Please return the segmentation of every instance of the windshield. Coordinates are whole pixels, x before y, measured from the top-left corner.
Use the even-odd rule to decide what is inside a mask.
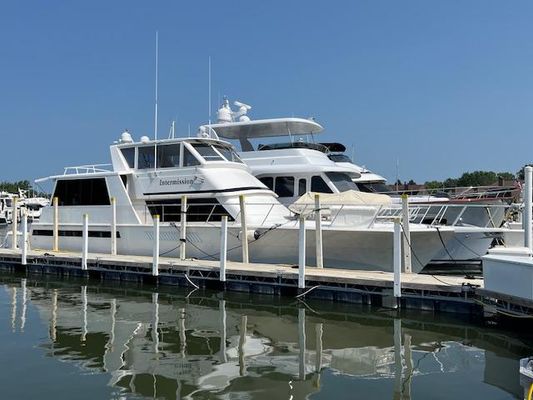
[[[229,161],[234,162],[243,163],[243,162],[239,157],[236,152],[232,149],[224,146],[218,145],[213,145],[214,148],[220,153]]]
[[[344,192],[350,190],[357,190],[357,186],[355,184],[347,174],[338,172],[327,172],[326,175],[332,182],[339,191],[340,192]]]
[[[335,162],[343,162],[352,163],[351,158],[344,154],[329,154],[328,157],[331,160]]]
[[[197,152],[207,161],[223,161],[224,159],[215,151],[211,145],[204,143],[194,143],[192,145]]]
[[[368,182],[364,183],[360,182],[357,182],[357,186],[361,192],[372,193],[385,193],[390,192],[390,190],[386,184],[382,182]]]

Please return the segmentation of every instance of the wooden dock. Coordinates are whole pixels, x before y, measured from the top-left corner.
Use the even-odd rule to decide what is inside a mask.
[[[24,270],[28,273],[52,274],[94,278],[104,280],[132,281],[150,284],[173,285],[236,291],[254,292],[273,295],[284,295],[295,296],[300,299],[315,298],[331,301],[364,304],[390,308],[404,308],[474,314],[483,313],[483,306],[476,291],[483,288],[483,279],[467,279],[462,277],[413,274],[401,274],[401,298],[393,295],[394,274],[387,272],[308,267],[305,270],[305,288],[298,288],[299,271],[297,267],[289,265],[226,262],[226,282],[221,282],[219,262],[193,259],[182,260],[163,257],[159,258],[157,277],[153,273],[153,257],[100,254],[89,254],[87,260],[87,270],[82,270],[82,256],[77,253],[28,250],[26,266],[21,264],[21,250],[0,249],[0,268],[15,270]]]

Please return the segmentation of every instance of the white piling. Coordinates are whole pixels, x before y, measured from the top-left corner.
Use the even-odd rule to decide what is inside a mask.
[[[159,253],[160,247],[159,230],[160,232],[160,215],[153,215],[153,225],[154,229],[153,234],[153,257],[152,272],[152,276],[158,276]]]
[[[226,282],[226,271],[227,249],[227,225],[228,217],[224,214],[221,221],[221,232],[220,255],[220,276],[219,278],[221,282]]]
[[[247,233],[246,210],[246,206],[245,202],[244,195],[240,195],[239,198],[240,211],[241,227],[241,233],[242,255],[242,259],[243,263],[249,263],[249,259],[248,242]]]
[[[410,247],[411,241],[409,222],[409,204],[408,197],[405,193],[401,196],[402,200],[402,220],[403,236],[402,234],[403,242],[403,271],[406,273],[412,273],[412,269],[411,246]]]
[[[88,219],[89,218],[88,214],[83,214],[83,219],[82,240],[82,270],[87,270],[88,266],[87,267],[88,253],[88,228],[89,224]]]
[[[305,224],[305,220],[304,216],[300,215],[299,218],[299,261],[298,288],[303,289],[305,288],[305,272],[306,250],[306,237]]]
[[[116,198],[112,196],[111,201],[111,210],[112,214],[111,219],[111,254],[113,255],[117,255],[117,213]]]
[[[18,199],[19,198],[15,197],[12,200],[12,214],[11,212],[12,220],[12,248],[13,250],[17,249],[18,233],[17,209],[17,207]]]
[[[533,226],[532,205],[533,183],[533,167],[527,165],[525,169],[524,206],[524,215],[523,217],[525,221],[524,224],[524,246],[528,248],[533,252],[533,245],[532,230]]]
[[[394,287],[393,291],[394,293],[394,297],[399,298],[401,297],[401,273],[402,255],[401,248],[402,244],[401,235],[401,224],[399,218],[395,218],[394,224],[393,247],[393,260],[394,282]]]
[[[22,245],[21,264],[23,265],[27,265],[28,240],[27,223],[27,216],[26,212],[22,212],[22,222],[21,226],[22,232]]]
[[[322,235],[321,214],[320,203],[320,199],[319,194],[315,194],[315,236],[316,258],[316,264],[317,268],[323,268],[323,252]]]
[[[53,218],[53,251],[55,252],[59,251],[59,216],[58,201],[59,203],[58,197],[54,197],[53,200],[53,211],[54,209]]]
[[[186,255],[186,232],[187,216],[186,211],[187,213],[187,197],[182,195],[181,202],[180,227],[180,259],[185,261]]]

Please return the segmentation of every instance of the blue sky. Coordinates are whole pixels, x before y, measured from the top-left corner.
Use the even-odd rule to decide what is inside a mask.
[[[355,160],[394,181],[398,159],[401,180],[441,179],[478,169],[514,172],[528,162],[533,162],[533,2],[524,1],[458,0],[436,1],[217,1],[129,1],[81,1],[3,2],[0,17],[0,181],[40,177],[61,172],[64,166],[108,162],[108,146],[127,127],[135,137],[153,133],[154,75],[154,35],[159,30],[160,65],[159,134],[165,137],[171,120],[177,118],[178,133],[187,134],[189,123],[193,132],[208,119],[208,56],[212,58],[212,107],[215,112],[222,95],[252,104],[251,117],[312,116],[325,126],[323,141],[339,141],[354,147]]]

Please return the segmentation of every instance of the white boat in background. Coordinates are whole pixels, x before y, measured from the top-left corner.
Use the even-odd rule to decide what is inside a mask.
[[[344,154],[346,147],[339,143],[315,143],[315,136],[323,131],[323,127],[314,120],[295,118],[285,118],[250,120],[246,114],[251,107],[238,102],[239,111],[233,112],[226,98],[218,113],[218,122],[208,127],[220,137],[239,141],[241,148],[240,156],[256,177],[279,196],[280,202],[287,205],[294,203],[303,194],[310,192],[339,194],[351,190],[367,193],[389,193],[385,178],[351,162],[350,158]],[[449,245],[442,242],[440,251],[432,261],[441,263],[477,260],[486,253],[495,238],[500,238],[504,229],[500,228],[508,206],[498,198],[491,197],[459,198],[453,199],[446,195],[413,195],[409,197],[411,222],[429,224],[440,228],[444,226],[453,226],[455,234]],[[252,140],[277,138],[280,137],[288,138],[287,142],[252,145]],[[379,218],[395,217],[400,212],[399,207],[394,211],[387,207],[379,211]],[[392,200],[394,204],[402,204],[398,193]]]
[[[54,182],[53,197],[59,198],[59,246],[61,250],[80,251],[82,246],[82,222],[84,214],[90,214],[89,246],[90,252],[105,253],[110,252],[111,222],[111,198],[115,198],[117,207],[117,246],[119,254],[152,255],[153,215],[161,215],[161,256],[178,257],[180,245],[181,198],[187,196],[187,256],[201,259],[218,259],[220,246],[220,222],[223,215],[228,215],[228,260],[241,260],[241,238],[244,233],[249,240],[250,262],[294,264],[298,262],[298,219],[289,209],[279,202],[276,195],[252,175],[229,143],[219,140],[213,130],[204,125],[197,138],[153,140],[143,136],[139,142],[134,142],[128,132],[123,133],[120,140],[110,147],[112,167],[86,166],[65,169],[64,174],[47,178]],[[376,218],[382,205],[362,204],[347,207],[341,204],[323,218],[324,266],[331,267],[392,271],[393,238],[393,223]],[[413,224],[411,228],[411,242],[416,258],[413,262],[413,272],[419,272],[442,247],[441,240],[449,241],[454,233],[452,229]],[[31,225],[31,247],[37,249],[53,249],[53,207],[48,206],[43,208],[41,219]],[[307,264],[315,265],[314,220],[304,222],[308,231],[307,250]],[[240,195],[244,196],[248,232],[241,232]],[[309,124],[307,120],[283,120],[293,127],[300,123]],[[239,128],[250,129],[249,124],[244,124]]]
[[[42,213],[43,208],[50,204],[50,199],[43,197],[28,197],[27,190],[19,189],[19,201],[18,203],[19,207],[24,208],[24,209],[29,221],[35,221],[39,219]]]
[[[13,219],[12,210],[13,204],[13,200],[17,195],[7,192],[3,191],[0,194],[0,224],[6,224],[11,223]]]

